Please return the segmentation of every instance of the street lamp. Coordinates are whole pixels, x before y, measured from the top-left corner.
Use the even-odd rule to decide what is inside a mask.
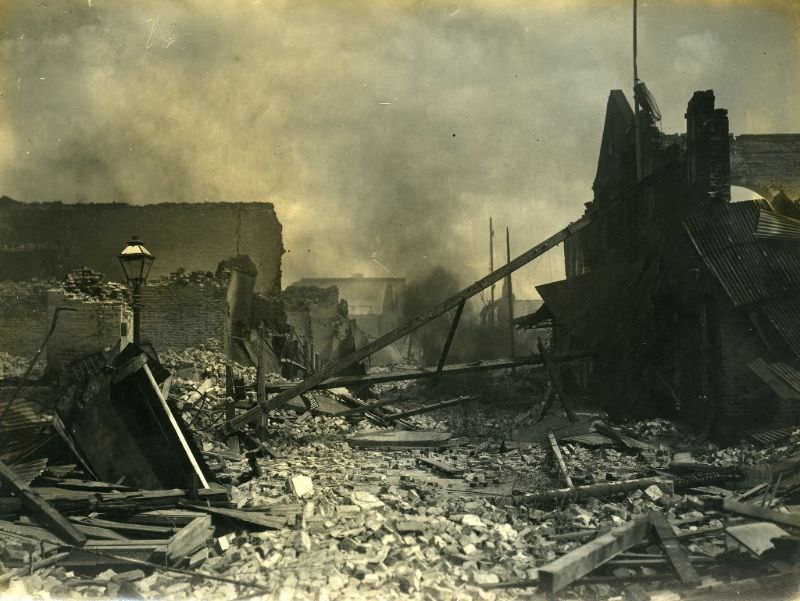
[[[155,258],[144,246],[137,236],[133,236],[126,246],[118,256],[121,265],[132,291],[133,327],[133,341],[138,344],[140,340],[140,320],[141,298],[141,289],[147,278]]]

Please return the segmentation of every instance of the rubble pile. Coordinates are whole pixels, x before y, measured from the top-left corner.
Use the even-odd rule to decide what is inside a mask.
[[[13,355],[6,352],[0,352],[0,379],[13,378],[24,376],[31,363],[31,357],[22,357]],[[38,364],[34,366],[29,378],[40,378],[44,371],[44,364]]]
[[[257,596],[272,599],[527,599],[537,590],[567,599],[611,598],[676,599],[741,587],[744,576],[764,586],[784,586],[783,577],[794,574],[800,518],[791,505],[800,498],[800,431],[769,447],[747,444],[722,449],[693,440],[669,421],[653,420],[613,427],[589,415],[582,435],[555,434],[528,443],[511,440],[512,420],[479,402],[407,417],[403,431],[386,422],[395,412],[405,410],[416,387],[384,388],[382,412],[363,409],[382,400],[363,402],[341,389],[314,392],[289,407],[271,412],[259,428],[234,436],[224,425],[231,412],[255,404],[255,370],[230,363],[215,349],[205,348],[163,355],[161,365],[172,372],[166,395],[195,438],[210,480],[209,488],[150,491],[91,480],[79,467],[50,464],[36,471],[19,463],[11,468],[29,474],[19,494],[4,489],[0,498],[0,556],[10,594],[85,598],[138,596],[145,599],[234,598]],[[26,485],[82,532],[87,541],[71,544],[24,503],[14,502]],[[483,436],[447,431],[459,410],[484,423]],[[347,418],[330,415],[347,409]]]
[[[61,288],[65,291],[68,298],[74,298],[83,300],[108,301],[123,301],[127,298],[128,292],[127,286],[123,284],[106,280],[104,275],[84,266],[84,268],[76,269],[69,273],[60,284]]]

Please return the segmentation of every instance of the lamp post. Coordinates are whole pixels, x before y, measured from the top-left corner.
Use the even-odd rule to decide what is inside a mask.
[[[128,283],[131,288],[132,296],[133,324],[133,342],[137,344],[140,342],[140,320],[141,298],[141,289],[147,278],[155,258],[144,246],[137,236],[133,236],[118,256],[119,260]]]

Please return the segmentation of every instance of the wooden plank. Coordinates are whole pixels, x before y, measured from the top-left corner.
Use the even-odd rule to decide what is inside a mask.
[[[479,398],[476,394],[469,396],[463,396],[414,409],[394,414],[387,415],[384,419],[389,422],[391,422],[408,417],[425,413],[459,404]]]
[[[34,543],[42,541],[58,545],[63,545],[64,541],[53,533],[46,529],[38,526],[8,522],[0,519],[0,532],[10,535],[25,539],[29,539]]]
[[[173,535],[177,531],[175,527],[152,525],[141,524],[129,522],[120,522],[106,519],[91,517],[79,517],[71,517],[70,520],[74,523],[104,528],[112,530],[139,534],[160,535],[168,537]]]
[[[552,431],[548,429],[547,433],[548,439],[559,468],[563,475],[568,488],[573,489],[575,488],[568,471],[559,446]]]
[[[132,515],[126,518],[129,522],[141,524],[165,526],[175,528],[180,528],[188,524],[197,517],[202,517],[203,513],[182,509],[164,509],[160,510],[153,510]]]
[[[166,548],[166,555],[168,561],[176,562],[192,554],[199,549],[210,539],[213,534],[213,527],[211,523],[211,517],[208,515],[204,515],[195,519],[176,533],[169,541]]]
[[[208,488],[208,483],[195,457],[173,415],[148,365],[146,363],[142,368],[148,379],[157,397],[161,404],[162,408],[170,423],[179,441],[184,452],[200,482],[203,488]]]
[[[96,539],[123,540],[128,540],[124,536],[110,529],[98,526],[78,522],[75,523],[75,527],[86,536]]]
[[[727,498],[723,500],[723,510],[734,513],[763,520],[787,525],[795,527],[800,527],[800,513],[786,513],[763,507]]]
[[[650,477],[618,482],[599,483],[590,485],[578,486],[572,489],[566,488],[515,496],[512,500],[515,504],[538,505],[561,502],[567,500],[575,500],[592,497],[600,498],[634,490],[647,488],[652,485],[656,485],[667,491],[672,491],[672,481],[661,477]]]
[[[650,527],[649,520],[637,519],[612,530],[605,534],[538,569],[539,583],[544,592],[551,593],[557,592],[634,545],[640,543],[648,534]]]
[[[0,479],[12,489],[21,500],[24,506],[37,518],[57,535],[67,542],[79,546],[84,544],[87,539],[85,535],[79,531],[54,507],[34,492],[25,482],[20,480],[13,471],[4,462],[0,461]]]
[[[416,457],[417,462],[430,467],[451,477],[458,477],[462,475],[464,471],[444,462],[424,457]]]
[[[259,526],[264,528],[275,529],[281,529],[287,526],[287,516],[275,516],[253,511],[246,511],[234,509],[210,507],[194,505],[189,505],[192,509],[227,518],[247,524]]]
[[[652,511],[649,516],[650,522],[661,541],[661,544],[672,565],[683,583],[689,585],[694,585],[699,584],[700,578],[691,563],[685,551],[676,537],[673,528],[667,521],[664,515],[658,511]]]
[[[281,407],[291,399],[311,389],[331,377],[336,375],[354,363],[403,338],[456,306],[463,301],[477,294],[561,243],[586,226],[594,219],[594,214],[587,214],[582,217],[498,269],[419,315],[400,327],[389,332],[340,359],[324,367],[304,380],[281,392],[272,398],[227,422],[228,428],[239,429],[246,424],[255,421],[261,413]]]
[[[444,446],[452,439],[453,433],[429,431],[376,430],[372,431],[357,432],[346,439],[351,446],[365,448],[429,448]]]

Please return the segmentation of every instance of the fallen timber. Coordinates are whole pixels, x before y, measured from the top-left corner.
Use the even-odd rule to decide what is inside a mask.
[[[671,493],[674,489],[673,481],[662,477],[649,477],[617,482],[599,483],[571,488],[566,488],[513,496],[512,500],[514,504],[532,506],[559,504],[566,501],[571,502],[591,497],[601,498],[607,496],[647,488],[654,485]]]
[[[423,379],[489,370],[498,370],[526,366],[542,366],[544,363],[539,353],[512,358],[506,358],[476,361],[468,363],[446,365],[439,370],[437,366],[362,375],[340,376],[332,377],[314,386],[311,390],[317,390],[409,380]],[[586,358],[590,354],[574,352],[549,355],[548,360],[554,363],[570,361],[575,359]],[[297,383],[277,383],[266,385],[265,389],[267,393],[281,392],[290,388]]]
[[[459,306],[462,302],[488,288],[558,245],[591,223],[594,218],[593,214],[588,214],[560,230],[545,240],[466,288],[419,315],[400,327],[378,338],[372,342],[323,368],[309,377],[280,392],[274,397],[261,401],[257,406],[229,420],[226,425],[229,430],[236,430],[259,419],[262,414],[282,407],[293,398],[307,392],[353,364],[369,356],[392,343],[401,339],[434,319]]]

